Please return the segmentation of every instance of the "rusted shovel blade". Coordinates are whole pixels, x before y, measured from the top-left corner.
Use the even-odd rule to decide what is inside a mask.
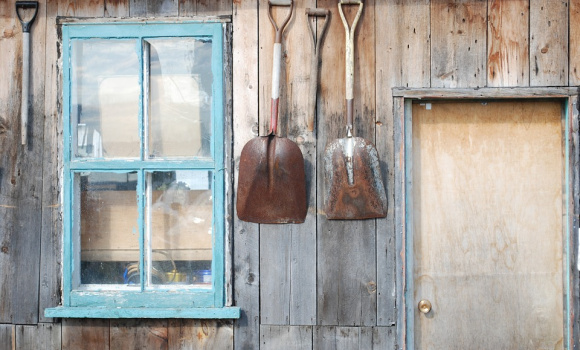
[[[304,223],[307,212],[304,160],[302,154],[298,146],[290,140],[273,135],[257,137],[247,143],[243,148],[240,159],[237,198],[236,205],[238,216],[241,220],[256,223]]]
[[[326,215],[328,219],[364,219],[385,217],[387,213],[387,204],[386,193],[381,176],[378,153],[374,145],[363,138],[357,137],[352,137],[352,158],[348,159],[346,150],[348,138],[337,139],[328,146],[325,153],[326,187]]]

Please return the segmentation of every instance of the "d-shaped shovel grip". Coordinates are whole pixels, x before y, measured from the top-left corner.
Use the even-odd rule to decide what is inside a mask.
[[[278,113],[279,99],[280,77],[281,53],[281,40],[283,31],[290,19],[292,15],[294,4],[292,0],[269,0],[268,16],[275,30],[275,41],[273,51],[272,87],[271,118],[270,129],[269,134],[276,134],[277,130]],[[288,15],[284,20],[282,24],[278,27],[273,18],[271,12],[271,8],[273,5],[282,6],[291,6]]]
[[[30,29],[36,17],[38,10],[38,1],[16,1],[15,6],[17,15],[22,25],[22,30],[26,33],[30,32]],[[19,12],[19,9],[28,9],[33,7],[34,11],[32,18],[28,21],[24,21],[21,16]]]
[[[346,35],[346,55],[345,59],[346,69],[346,75],[345,79],[346,83],[347,126],[347,136],[352,136],[353,118],[353,107],[354,75],[354,38],[355,30],[361,15],[363,7],[363,2],[360,0],[339,0],[338,5],[339,13],[345,29]],[[342,7],[343,4],[352,4],[359,5],[357,13],[350,28],[344,14]]]

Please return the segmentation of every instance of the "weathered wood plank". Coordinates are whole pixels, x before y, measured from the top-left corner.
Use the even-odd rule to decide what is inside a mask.
[[[13,310],[12,301],[14,272],[13,268],[12,253],[15,248],[13,237],[15,229],[16,197],[15,189],[16,181],[13,169],[17,161],[20,136],[20,92],[20,79],[21,69],[18,64],[18,58],[22,49],[20,44],[21,40],[21,27],[14,15],[14,1],[5,1],[0,4],[0,32],[2,36],[0,42],[0,50],[3,54],[3,58],[0,62],[0,69],[3,79],[0,89],[0,104],[0,145],[3,155],[0,159],[0,323],[12,323]]]
[[[110,349],[110,320],[74,319],[63,319],[62,324],[62,350],[90,349],[99,350],[106,350]]]
[[[395,330],[391,327],[323,327],[315,327],[313,338],[314,348],[320,350],[340,350],[344,349],[353,350],[358,349],[362,350],[395,349],[393,341],[394,337],[392,333]]]
[[[244,145],[257,134],[258,108],[258,8],[257,2],[251,1],[234,2],[233,33],[233,66],[238,68],[233,71],[233,90],[236,97],[233,101],[233,118],[234,134],[233,140],[234,168],[238,170],[240,153]],[[242,309],[242,316],[234,325],[234,349],[240,349],[253,348],[259,341],[259,225],[240,221],[235,214],[234,219],[234,304]],[[237,171],[234,182],[235,189],[237,185]]]
[[[39,323],[38,325],[28,326],[16,325],[15,348],[17,349],[30,349],[61,350],[61,324]]]
[[[10,324],[0,324],[0,350],[13,350],[15,347],[15,326]]]
[[[492,88],[470,89],[413,89],[397,88],[393,89],[393,96],[396,97],[433,99],[444,98],[448,99],[473,98],[530,98],[534,97],[539,98],[562,98],[568,97],[577,93],[577,88],[571,87],[563,87],[559,88],[555,87],[532,87],[530,88]]]
[[[326,0],[317,2],[318,7],[331,9],[333,19],[327,33],[327,38],[335,38],[326,41],[322,52],[321,81],[321,96],[322,104],[318,121],[318,141],[319,149],[317,163],[317,203],[319,207],[317,222],[317,319],[317,324],[330,325],[376,325],[376,249],[375,220],[342,221],[338,220],[327,220],[324,211],[324,200],[326,172],[324,164],[324,149],[334,139],[346,136],[345,131],[345,32],[335,1]],[[374,141],[375,131],[375,38],[374,1],[365,1],[364,9],[355,34],[355,76],[354,99],[354,135]],[[351,24],[358,7],[348,4],[345,8],[346,17]]]
[[[62,222],[60,196],[60,177],[62,166],[62,157],[59,151],[59,135],[61,135],[62,125],[58,103],[61,95],[59,91],[61,85],[58,71],[58,55],[57,45],[59,45],[56,22],[58,7],[58,0],[47,0],[46,5],[46,35],[44,79],[44,97],[45,106],[44,111],[44,146],[42,163],[43,181],[42,208],[42,223],[40,261],[40,289],[39,322],[47,322],[51,320],[44,317],[44,309],[48,307],[56,307],[60,302]]]
[[[168,349],[168,333],[167,320],[113,320],[110,324],[110,349]]]
[[[105,13],[105,0],[92,0],[88,1],[70,0],[58,0],[58,12],[59,16],[72,17],[104,17]]]
[[[130,0],[130,5],[129,12],[131,17],[169,17],[173,16],[177,17],[179,13],[179,4],[178,0]]]
[[[44,89],[45,51],[46,7],[39,3],[39,12],[30,33],[30,80],[29,84],[30,100],[28,118],[28,145],[22,146],[17,142],[11,147],[17,147],[17,162],[13,164],[14,196],[15,215],[14,213],[12,244],[12,260],[14,275],[11,284],[13,288],[12,302],[13,312],[13,323],[22,324],[34,324],[38,322],[40,253],[40,242],[42,222],[41,211],[42,189],[42,167],[44,119]],[[13,90],[12,98],[21,99],[22,85],[17,94]],[[18,61],[16,64],[22,67],[22,52],[17,52]],[[22,37],[17,35],[16,40],[21,41]]]
[[[197,1],[195,0],[179,0],[178,6],[179,8],[178,12],[180,17],[184,17],[193,16],[197,15]]]
[[[260,326],[260,349],[265,350],[277,350],[279,349],[292,350],[313,349],[313,330],[311,326]]]
[[[580,85],[580,0],[569,0],[570,13],[569,26],[569,57],[570,61],[569,76],[569,85],[572,86]]]
[[[488,87],[529,86],[529,0],[490,0],[488,4],[487,44],[488,48],[487,65],[487,75]]]
[[[431,87],[480,87],[485,86],[486,82],[485,66],[486,62],[486,21],[487,5],[485,1],[462,0],[453,0],[449,1],[433,1],[431,7],[431,32],[432,36],[431,77]]]
[[[530,0],[530,86],[560,86],[567,85],[568,81],[568,0],[562,0],[554,1],[548,0]]]
[[[105,0],[105,12],[104,17],[128,17],[130,13],[129,12],[129,0]]]
[[[377,47],[386,48],[377,52],[376,61],[376,90],[387,93],[377,93],[376,107],[377,111],[376,145],[381,160],[384,182],[387,187],[388,208],[387,217],[377,221],[377,325],[392,326],[396,321],[396,290],[394,203],[394,151],[393,134],[394,126],[392,88],[401,86],[418,87],[428,87],[430,83],[430,0],[416,0],[412,1],[391,0],[376,4],[375,17],[384,19],[375,28]]]
[[[293,16],[286,29],[282,44],[283,57],[281,70],[280,89],[279,135],[286,137],[298,144],[305,158],[307,186],[309,205],[312,209],[304,224],[296,225],[262,225],[260,245],[261,305],[261,323],[278,325],[289,324],[314,324],[316,315],[316,296],[315,292],[316,272],[312,267],[316,264],[315,212],[315,189],[313,185],[315,157],[314,135],[307,131],[308,97],[311,46],[304,44],[311,40],[304,8],[316,6],[314,1],[295,3]],[[271,98],[272,56],[274,37],[274,30],[268,19],[268,2],[263,0],[260,4],[260,82],[261,90],[260,102],[261,120],[269,120],[269,110]],[[279,25],[288,14],[289,7],[276,7],[272,9],[273,16]],[[265,123],[261,123],[263,127],[270,127]]]
[[[196,0],[197,4],[197,15],[202,16],[207,16],[212,15],[210,16],[225,15],[232,15],[232,0]]]
[[[210,350],[215,349],[223,349],[225,350],[233,348],[233,326],[232,321],[196,320],[170,320],[168,328],[168,350],[177,350],[200,349]]]

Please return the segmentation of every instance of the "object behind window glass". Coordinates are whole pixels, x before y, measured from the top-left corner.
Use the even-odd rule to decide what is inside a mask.
[[[141,90],[139,83],[139,74],[140,68],[135,40],[117,40],[90,39],[86,40],[72,40],[71,49],[71,121],[76,142],[74,156],[80,158],[95,158],[140,157],[140,143],[138,122]]]
[[[211,41],[192,38],[166,38],[162,39],[149,39],[144,43],[145,57],[145,64],[149,63],[149,85],[150,91],[148,111],[149,115],[149,158],[168,157],[209,157],[211,153],[210,145],[211,139],[211,117],[212,83],[213,77],[211,68],[212,52],[212,45]]]

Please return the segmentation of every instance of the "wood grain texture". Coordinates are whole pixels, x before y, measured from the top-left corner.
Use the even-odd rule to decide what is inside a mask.
[[[58,0],[58,12],[59,16],[72,17],[104,17],[105,13],[105,0],[86,0],[82,1],[74,0]]]
[[[105,10],[104,17],[128,17],[130,13],[129,12],[129,6],[130,0],[105,0]]]
[[[431,86],[451,88],[460,87],[483,87],[486,83],[486,22],[487,5],[485,1],[461,0],[431,0],[431,33],[432,37],[431,74]]]
[[[0,324],[0,350],[13,350],[15,347],[15,326],[10,324]]]
[[[170,320],[168,326],[168,350],[179,350],[198,349],[202,350],[223,349],[225,350],[233,348],[233,328],[232,321],[189,320]]]
[[[233,4],[232,0],[196,0],[197,4],[197,15],[202,16],[209,16],[228,15],[232,15],[232,4]]]
[[[179,9],[178,7],[179,16],[182,17],[194,16],[197,15],[197,1],[195,0],[179,0],[178,5]]]
[[[167,320],[112,320],[110,323],[110,349],[168,349],[168,333]]]
[[[28,326],[17,325],[15,335],[15,349],[36,349],[57,350],[61,350],[61,324],[53,324],[39,323],[38,325]]]
[[[567,0],[559,0],[555,1],[545,0],[530,0],[530,86],[559,86],[568,85],[568,19],[569,13]]]
[[[74,319],[62,319],[62,350],[90,349],[99,350],[110,350],[110,320]]]
[[[317,6],[331,9],[333,19],[328,29],[327,38],[337,38],[325,41],[322,53],[321,82],[321,105],[318,120],[318,142],[319,148],[317,164],[317,201],[319,208],[317,222],[317,316],[319,325],[341,325],[360,326],[376,324],[376,280],[377,276],[375,220],[342,221],[338,220],[327,220],[323,212],[325,187],[324,149],[334,138],[345,137],[345,43],[345,30],[342,24],[335,1],[327,0],[317,2]],[[375,30],[374,1],[366,1],[355,35],[354,135],[369,139],[374,143],[375,129]],[[347,18],[351,24],[358,6],[347,5],[344,10]]]
[[[313,349],[313,328],[310,326],[276,326],[264,325],[260,327],[260,349],[265,350],[274,350],[283,349],[290,350]]]
[[[233,90],[236,97],[233,101],[233,146],[234,168],[238,170],[240,154],[243,147],[250,139],[257,135],[258,109],[258,8],[257,2],[251,1],[234,2],[233,33],[233,66],[237,68],[233,72]],[[240,221],[235,213],[233,226],[234,242],[234,304],[242,309],[242,316],[234,325],[234,349],[248,349],[259,343],[259,288],[260,284],[259,257],[259,225]],[[237,185],[237,171],[234,180],[234,191]]]
[[[179,13],[179,5],[178,0],[130,0],[130,10],[129,12],[131,17],[177,17]]]
[[[569,66],[569,85],[572,86],[580,85],[580,0],[569,0],[570,13],[569,24],[569,58],[570,59]]]
[[[376,64],[377,117],[376,128],[376,144],[381,160],[381,166],[383,173],[383,180],[387,187],[388,209],[387,218],[377,220],[377,325],[392,326],[396,321],[396,285],[394,209],[394,150],[393,135],[394,125],[392,88],[401,86],[426,87],[430,86],[430,0],[419,0],[411,1],[391,0],[375,3],[375,16],[382,19],[375,29],[377,47]]]
[[[414,268],[413,306],[423,299],[431,300],[433,310],[426,316],[413,307],[415,322],[414,336],[416,348],[447,349],[517,347],[525,343],[528,348],[562,349],[565,343],[563,339],[563,240],[563,199],[564,163],[562,142],[561,101],[515,102],[433,102],[430,107],[413,104],[412,169],[412,213]]]
[[[393,328],[387,327],[333,327],[319,326],[314,328],[314,348],[321,350],[354,350],[358,349],[362,350],[395,349],[393,341]]]
[[[282,43],[283,59],[281,71],[279,134],[297,143],[305,160],[306,182],[308,203],[310,210],[304,223],[299,225],[262,225],[260,229],[261,324],[288,325],[310,325],[316,322],[316,270],[311,267],[316,265],[316,218],[315,214],[316,200],[315,176],[316,152],[314,134],[307,130],[309,78],[311,46],[305,44],[310,40],[305,9],[309,7],[315,7],[315,1],[295,2],[292,18],[286,28]],[[261,1],[260,6],[260,64],[261,118],[268,120],[271,97],[272,51],[274,40],[274,30],[268,19],[268,10],[267,1]],[[289,7],[274,6],[272,10],[276,23],[280,24],[288,13]]]
[[[62,130],[62,124],[58,101],[61,95],[59,92],[61,88],[59,69],[58,45],[60,45],[57,32],[56,20],[58,8],[58,0],[47,0],[46,5],[46,34],[44,81],[44,99],[45,104],[44,113],[44,145],[42,161],[43,184],[42,205],[42,224],[40,262],[40,288],[39,321],[44,322],[53,321],[44,317],[44,309],[48,307],[54,307],[60,304],[61,285],[62,219],[61,213],[62,207],[60,199],[60,177],[62,166],[62,156],[59,151],[59,147]]]
[[[529,0],[489,0],[488,5],[487,45],[488,49],[487,62],[487,86],[494,87],[523,86],[529,86]]]

